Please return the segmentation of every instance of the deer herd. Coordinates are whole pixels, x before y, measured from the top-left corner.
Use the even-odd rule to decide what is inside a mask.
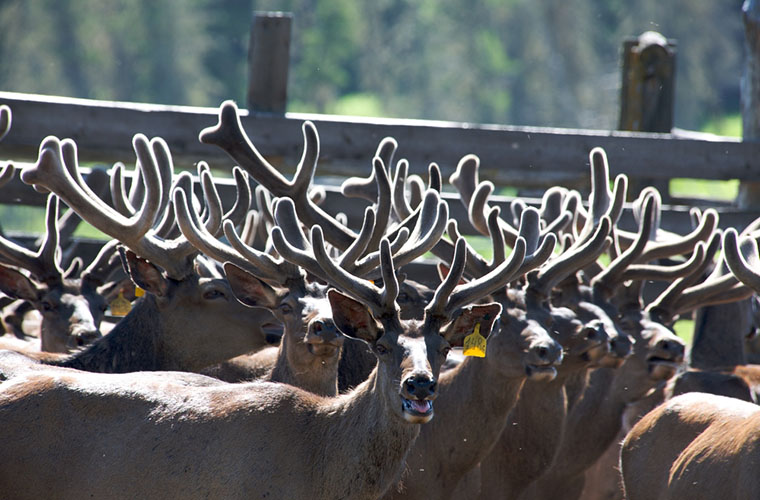
[[[96,189],[79,167],[76,143],[70,139],[45,138],[35,164],[2,167],[0,186],[14,176],[48,194],[44,236],[36,252],[0,235],[0,285],[5,333],[0,340],[0,498],[24,498],[543,499],[671,499],[760,498],[760,409],[757,405],[760,368],[742,361],[706,369],[690,365],[685,344],[671,330],[675,321],[705,307],[751,300],[760,289],[759,220],[746,228],[720,230],[716,210],[692,211],[693,230],[684,236],[660,229],[661,197],[647,187],[630,205],[637,230],[619,224],[627,196],[627,178],[621,174],[611,183],[605,151],[591,150],[589,195],[557,186],[546,191],[537,209],[515,199],[506,215],[493,198],[494,185],[479,178],[479,159],[473,155],[463,156],[449,182],[466,209],[468,221],[451,219],[439,167],[431,163],[427,182],[408,174],[408,160],[394,160],[398,144],[388,137],[377,148],[369,176],[350,178],[342,185],[342,197],[368,200],[361,227],[350,227],[344,214],[327,213],[314,180],[320,141],[313,123],[303,123],[303,154],[290,181],[258,151],[243,129],[235,103],[221,104],[218,124],[200,132],[200,142],[223,149],[237,165],[232,171],[238,196],[226,212],[208,164],[198,161],[197,174],[175,173],[170,149],[162,139],[134,135],[135,169],[128,187],[124,163],[112,166],[105,189]],[[77,256],[62,226],[76,216],[111,238],[88,265]],[[106,326],[103,315],[126,293],[134,304],[123,319]],[[459,224],[469,224],[490,243],[485,256],[460,234]],[[0,139],[11,129],[11,109],[0,105]],[[434,256],[437,279],[414,273]],[[724,323],[718,343],[745,336]],[[21,321],[33,309],[42,322],[38,324]],[[615,486],[603,495],[601,481]]]

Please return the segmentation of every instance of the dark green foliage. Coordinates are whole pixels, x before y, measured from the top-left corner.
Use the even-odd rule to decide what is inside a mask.
[[[652,29],[678,40],[676,126],[696,129],[710,119],[739,110],[739,83],[743,54],[742,0],[709,1],[705,0],[486,0],[478,2],[459,0],[149,0],[5,0],[0,3],[0,90],[170,104],[213,106],[230,97],[245,105],[249,32],[254,10],[282,10],[294,13],[289,92],[289,110],[324,112],[345,111],[347,102],[359,102],[385,116],[568,127],[613,128],[617,125],[620,74],[619,53],[623,39]]]

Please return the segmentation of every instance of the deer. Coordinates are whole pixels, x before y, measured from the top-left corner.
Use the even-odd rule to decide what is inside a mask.
[[[760,492],[760,486],[754,473],[759,409],[757,405],[735,398],[713,394],[694,392],[674,396],[647,414],[633,426],[623,442],[620,457],[620,466],[626,498],[633,500],[644,498],[756,498]],[[760,261],[754,235],[750,232],[738,235],[735,229],[729,228],[723,235],[724,258],[733,275],[756,292],[760,289]]]
[[[216,240],[191,216],[185,195],[180,191],[175,191],[175,202],[180,229],[197,248],[224,264],[225,272],[238,300],[251,307],[267,307],[284,324],[284,331],[279,347],[251,355],[248,363],[263,370],[262,379],[290,384],[320,395],[335,396],[338,391],[337,378],[339,357],[345,338],[336,330],[327,299],[327,287],[315,281],[308,281],[306,271],[282,258],[277,258],[246,245],[230,223],[225,223],[225,234],[230,244],[224,244]],[[400,266],[428,250],[441,236],[448,217],[445,204],[441,202],[436,193],[431,192],[426,198],[414,232],[415,239],[405,241],[404,246],[415,250],[402,255],[400,248],[394,256],[395,262]],[[371,251],[362,262],[356,262],[357,256],[364,252],[373,234],[375,217],[375,211],[368,208],[359,238],[341,257],[341,266],[359,275],[377,267],[379,254]],[[286,238],[302,250],[307,248],[308,244],[296,214],[295,204],[291,198],[279,198],[273,211],[279,228],[287,234]],[[331,279],[313,265],[309,269],[310,274],[322,277],[329,283]]]
[[[342,334],[368,342],[378,364],[366,381],[349,393],[328,399],[285,384],[266,382],[223,384],[202,376],[177,378],[173,372],[118,374],[87,373],[59,367],[17,367],[12,361],[1,362],[0,409],[4,457],[15,457],[11,466],[0,471],[1,490],[17,498],[45,496],[53,492],[61,498],[122,495],[131,496],[179,495],[190,498],[213,497],[236,498],[253,494],[283,498],[378,498],[394,483],[404,466],[404,460],[421,427],[433,419],[440,367],[452,345],[459,345],[477,322],[487,331],[501,312],[498,304],[471,305],[472,301],[490,292],[495,282],[459,285],[465,258],[464,240],[458,241],[451,272],[437,289],[421,320],[401,320],[396,299],[399,287],[388,238],[380,242],[380,266],[382,289],[345,271],[328,257],[320,227],[312,226],[310,236],[317,261],[342,287],[327,291],[334,319]],[[17,425],[35,419],[55,411],[56,419],[46,418],[34,437],[44,440],[64,421],[72,423],[64,439],[73,443],[87,439],[88,446],[66,460],[71,473],[60,477],[50,465],[56,454],[38,453]],[[19,481],[21,464],[42,472],[33,483]],[[57,406],[61,396],[69,400],[63,409]],[[80,481],[78,471],[87,472],[88,481]],[[133,481],[138,469],[143,481]],[[130,442],[128,450],[115,443]],[[283,236],[275,227],[272,237]]]
[[[39,338],[41,351],[55,353],[67,353],[91,343],[102,336],[99,327],[111,298],[115,298],[119,283],[108,279],[120,266],[116,253],[116,241],[106,243],[91,264],[83,270],[78,278],[72,278],[71,270],[63,271],[60,262],[61,250],[58,241],[58,197],[50,195],[47,202],[46,215],[46,236],[39,250],[33,252],[0,235],[0,254],[10,265],[0,265],[0,288],[7,296],[29,302],[42,316]],[[22,273],[20,269],[28,270],[29,275]]]
[[[551,380],[528,378],[523,385],[516,403],[512,402],[511,412],[501,415],[501,437],[494,446],[494,437],[490,435],[484,448],[491,453],[480,457],[481,494],[487,497],[493,488],[501,498],[507,478],[502,471],[513,470],[513,479],[525,480],[540,473],[550,463],[562,429],[562,420],[566,410],[566,397],[564,391],[565,377],[577,370],[582,370],[607,352],[607,338],[597,321],[584,324],[568,309],[554,307],[547,301],[554,282],[569,273],[579,257],[568,253],[557,259],[551,259],[529,274],[524,287],[510,287],[503,296],[506,311],[517,309],[547,330],[564,347],[563,363],[556,367],[556,376]],[[460,193],[463,203],[467,206],[472,224],[475,228],[489,227],[485,214],[494,211],[487,204],[487,195],[493,189],[490,183],[479,183],[477,176],[479,161],[475,155],[468,155],[461,160],[451,180]],[[556,214],[540,232],[545,235],[552,234],[570,221],[564,210],[556,210]],[[522,217],[531,216],[536,234],[539,234],[538,219],[539,212],[531,208],[521,207],[519,212]],[[596,235],[593,245],[604,245],[611,225],[607,219],[605,228]],[[496,230],[507,234],[516,230],[506,221],[499,218]],[[551,212],[547,207],[552,203],[553,192],[545,195],[542,213]],[[518,441],[526,446],[521,454],[510,451],[519,448]],[[468,487],[477,490],[477,483]],[[516,484],[507,488],[517,488]]]
[[[687,273],[705,257],[704,244],[695,236],[672,246],[649,241],[655,227],[656,197],[651,191],[646,191],[637,204],[641,209],[638,234],[627,249],[616,252],[610,264],[591,278],[590,287],[583,292],[590,301],[605,310],[621,331],[633,338],[633,351],[618,367],[602,366],[591,371],[583,389],[578,392],[568,414],[565,434],[554,462],[547,472],[530,485],[520,498],[578,498],[583,488],[585,471],[592,466],[613,442],[621,429],[623,412],[633,403],[640,400],[674,376],[683,362],[685,350],[683,342],[662,323],[656,310],[656,301],[643,306],[641,295],[641,280],[658,279],[672,280]],[[684,253],[696,245],[692,257],[684,263],[665,269],[637,263],[667,250],[667,254],[675,249]],[[703,237],[711,232],[702,229],[698,236]],[[594,415],[593,426],[589,426],[589,415]],[[708,226],[714,222],[711,217],[704,223]],[[616,230],[613,235],[620,241]]]
[[[146,292],[109,334],[82,350],[63,358],[45,361],[84,370],[110,372],[124,372],[142,370],[177,370],[196,371],[229,358],[267,346],[265,331],[279,327],[269,311],[245,307],[236,300],[227,281],[219,276],[201,274],[204,267],[196,258],[198,252],[182,235],[170,237],[175,215],[170,200],[173,166],[168,145],[160,138],[149,139],[138,133],[133,140],[140,176],[145,191],[141,198],[136,187],[127,198],[123,181],[123,164],[117,164],[112,173],[112,208],[95,195],[84,183],[79,172],[76,145],[72,140],[47,137],[41,144],[37,162],[21,171],[22,181],[52,191],[87,222],[124,245],[119,249],[123,266],[134,283]],[[234,172],[238,188],[238,200],[226,215],[222,213],[221,204],[205,163],[199,164],[199,178],[209,203],[205,223],[210,232],[217,232],[223,218],[242,219],[250,204],[250,190],[243,171]],[[192,184],[190,173],[177,176],[176,185]]]

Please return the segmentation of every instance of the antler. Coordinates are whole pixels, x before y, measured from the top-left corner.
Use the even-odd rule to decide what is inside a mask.
[[[756,239],[750,236],[745,236],[740,239],[735,229],[731,228],[725,231],[723,237],[723,247],[724,257],[727,265],[733,275],[746,285],[752,288],[755,292],[760,293],[760,258],[758,255],[758,247]]]
[[[47,199],[46,214],[46,230],[44,238],[38,251],[33,252],[0,235],[0,253],[10,264],[27,270],[38,279],[49,283],[58,282],[62,279],[63,271],[59,264],[60,256],[58,222],[59,201],[57,196],[50,194]]]
[[[164,240],[151,229],[159,217],[162,204],[162,179],[159,173],[159,163],[164,164],[171,157],[163,139],[155,138],[150,141],[142,134],[137,134],[132,141],[141,171],[146,193],[139,211],[128,218],[102,201],[84,182],[79,172],[75,142],[69,139],[61,140],[53,137],[46,138],[41,144],[38,160],[34,166],[24,169],[21,175],[24,182],[42,186],[58,195],[87,222],[106,234],[121,241],[134,252],[160,266],[173,278],[180,279],[192,272],[192,255],[195,251],[184,239]],[[204,189],[209,189],[208,185],[204,182]]]
[[[311,184],[319,154],[319,140],[316,128],[312,122],[306,121],[302,127],[304,139],[304,150],[292,181],[286,180],[259,152],[252,143],[243,129],[237,107],[233,101],[225,101],[220,107],[218,125],[202,130],[199,136],[201,142],[220,147],[260,184],[264,186],[274,195],[280,197],[290,197],[296,202],[299,218],[307,225],[318,225],[324,229],[329,242],[344,251],[355,240],[357,235],[313,203],[307,193]]]

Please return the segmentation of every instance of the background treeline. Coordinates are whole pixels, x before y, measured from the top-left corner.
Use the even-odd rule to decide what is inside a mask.
[[[294,13],[288,110],[494,123],[607,129],[617,127],[620,77],[619,54],[623,39],[652,29],[678,41],[676,126],[697,129],[739,111],[739,84],[743,55],[742,0],[366,0],[0,0],[0,90],[103,99],[206,106],[215,106],[230,97],[245,105],[246,68],[250,23],[253,10],[282,10]]]

